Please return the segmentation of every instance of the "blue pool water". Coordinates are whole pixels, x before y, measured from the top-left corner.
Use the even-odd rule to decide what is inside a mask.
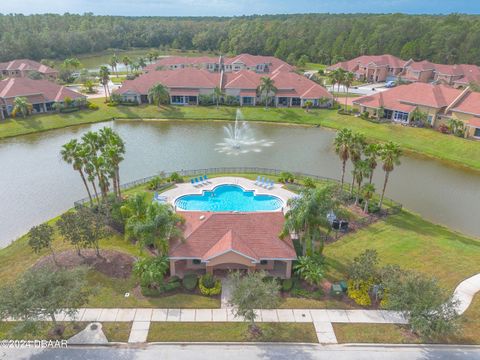
[[[233,211],[244,212],[267,211],[274,211],[279,209],[284,205],[282,200],[277,197],[270,195],[254,195],[254,191],[245,191],[242,187],[235,185],[219,185],[211,191],[204,191],[202,195],[194,194],[186,195],[181,197],[176,200],[176,207],[181,210],[200,211],[225,212]]]

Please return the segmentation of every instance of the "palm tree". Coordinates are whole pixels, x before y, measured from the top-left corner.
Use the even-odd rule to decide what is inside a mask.
[[[224,94],[220,87],[215,87],[214,91],[213,92],[214,97],[216,102],[216,107],[218,110],[219,104],[219,103],[221,99],[224,95]]]
[[[327,228],[330,232],[331,226],[326,215],[332,211],[335,213],[339,210],[339,203],[334,195],[335,189],[332,185],[318,189],[307,189],[302,192],[300,197],[289,199],[288,204],[290,209],[285,215],[285,224],[281,236],[283,237],[293,232],[297,234],[302,244],[302,255],[313,254],[314,244],[320,240],[319,249],[320,254],[323,250],[324,242],[319,228]]]
[[[83,170],[83,162],[82,157],[81,146],[76,139],[72,139],[72,140],[62,146],[60,153],[63,161],[67,162],[68,164],[72,164],[74,170],[79,172],[82,180],[87,191],[90,202],[93,206],[93,200]]]
[[[100,135],[103,140],[105,144],[103,151],[106,161],[110,168],[109,168],[111,176],[114,189],[115,195],[121,198],[119,167],[120,162],[124,160],[125,149],[125,145],[123,141],[119,135],[114,131],[110,128],[106,127],[100,130]]]
[[[366,139],[364,135],[357,133],[352,134],[351,143],[349,150],[350,159],[354,167],[358,164],[356,163],[361,160],[361,157],[365,148],[366,144]],[[355,178],[352,178],[351,190],[351,194],[354,194],[353,193]]]
[[[364,152],[366,156],[366,160],[371,170],[369,178],[369,184],[371,184],[373,179],[373,174],[378,164],[377,163],[377,159],[379,155],[380,145],[375,143],[370,143],[372,144],[367,145]]]
[[[350,129],[344,128],[338,131],[334,141],[335,150],[342,162],[342,167],[341,188],[343,189],[345,171],[346,169],[346,164],[350,156],[350,148],[352,140],[353,135]]]
[[[114,70],[116,75],[118,78],[118,71],[117,66],[119,62],[119,60],[115,53],[111,58],[110,61],[110,65],[112,69],[113,72]]]
[[[105,101],[107,102],[110,95],[109,83],[110,81],[110,72],[107,66],[101,66],[99,72],[100,81],[104,88],[105,94]]]
[[[32,110],[32,106],[28,101],[26,97],[16,97],[14,100],[14,106],[12,111],[15,117],[18,113],[22,114],[22,117],[25,118]]]
[[[334,96],[334,101],[335,99],[334,89],[337,82],[337,74],[336,70],[333,71],[329,72],[327,76],[329,80],[331,85],[332,85],[332,92]]]
[[[155,104],[160,107],[161,104],[164,104],[169,102],[170,96],[168,91],[166,87],[159,83],[149,89],[148,94],[148,98],[150,102],[151,103]]]
[[[140,66],[139,62],[135,61],[131,63],[131,67],[132,71],[137,72],[139,70]]]
[[[362,183],[364,179],[365,178],[370,176],[371,170],[366,160],[360,160],[355,163],[353,172],[352,173],[354,180],[357,184],[357,192],[355,200],[355,205],[359,205],[358,204]]]
[[[389,174],[393,171],[395,166],[400,164],[400,159],[402,152],[398,144],[391,142],[389,142],[381,146],[380,155],[381,159],[383,163],[382,167],[385,172],[385,178],[381,196],[379,204],[379,208],[381,209],[383,202],[385,190],[389,179]]]
[[[140,68],[144,69],[142,68],[146,67],[147,64],[146,63],[145,58],[141,57],[138,60],[138,66],[139,64]]]
[[[375,188],[374,184],[368,183],[362,187],[362,192],[365,203],[363,212],[368,213],[368,208],[369,202],[372,198],[375,192]]]
[[[343,85],[344,85],[345,77],[347,72],[341,68],[337,68],[339,69],[336,69],[337,83],[338,89],[338,93],[340,93],[340,86]]]
[[[82,141],[85,148],[85,156],[86,168],[88,165],[89,171],[89,175],[96,177],[102,194],[102,198],[106,196],[105,189],[104,173],[102,171],[103,160],[99,160],[98,154],[103,145],[103,141],[96,132],[90,131],[82,135]],[[96,191],[96,187],[94,187],[95,192],[98,199],[98,195]]]
[[[274,80],[268,77],[262,77],[261,79],[261,83],[257,88],[257,92],[261,97],[265,98],[265,109],[267,109],[270,98],[270,94],[274,94],[278,91],[274,84]]]
[[[346,89],[345,106],[345,111],[347,111],[347,103],[348,99],[349,89],[352,85],[355,79],[355,77],[353,73],[351,72],[347,72],[344,74],[343,85],[344,85]]]
[[[125,56],[122,58],[122,62],[125,66],[127,71],[127,75],[129,70],[128,67],[131,63],[131,59],[128,56]]]

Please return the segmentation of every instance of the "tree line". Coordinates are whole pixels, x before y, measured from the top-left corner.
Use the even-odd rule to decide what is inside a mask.
[[[480,65],[480,16],[456,14],[447,15],[363,14],[314,14],[225,17],[217,18],[207,17],[191,18],[95,16],[91,14],[77,15],[67,13],[63,15],[48,14],[27,16],[16,14],[0,15],[0,62],[16,58],[30,58],[38,60],[46,58],[64,59],[78,54],[98,52],[108,49],[151,48],[194,50],[233,54],[244,53],[273,55],[291,62],[310,61],[329,64],[361,55],[389,53],[403,58],[426,59],[441,63],[475,63]]]

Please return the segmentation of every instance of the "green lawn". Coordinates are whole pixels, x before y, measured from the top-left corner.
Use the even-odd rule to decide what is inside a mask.
[[[41,322],[37,323],[37,328],[36,332],[32,332],[29,328],[23,328],[21,322],[0,322],[0,339],[17,340],[34,340],[39,339],[44,340],[67,339],[81,331],[90,323],[86,322],[66,322],[58,323],[65,326],[64,334],[60,337],[49,334],[53,326],[51,322]],[[109,342],[128,342],[129,337],[132,324],[131,322],[106,322],[102,324],[102,329]]]
[[[317,63],[306,63],[304,67],[305,72],[306,71],[310,70],[314,70],[318,71],[321,70],[325,70],[328,66],[328,65]]]
[[[313,110],[308,113],[301,109],[295,108],[271,108],[266,110],[260,107],[246,107],[242,109],[245,120],[271,122],[278,122],[308,125],[319,125],[334,129],[348,127],[355,131],[363,132],[371,141],[386,141],[391,140],[400,144],[405,151],[412,153],[417,153],[442,160],[454,165],[480,170],[480,143],[456,137],[444,135],[434,130],[414,128],[393,124],[377,124],[351,116],[341,115],[333,110]],[[32,116],[25,119],[11,119],[4,121],[0,124],[0,138],[10,137],[30,133],[81,124],[107,121],[113,118],[122,119],[150,119],[231,120],[235,119],[236,108],[232,107],[183,107],[169,106],[160,109],[156,106],[148,105],[133,107],[109,107],[103,104],[103,99],[91,100],[100,106],[100,110],[94,111],[87,110],[66,114],[49,114]]]
[[[403,325],[385,324],[346,324],[334,323],[333,325],[337,339],[339,343],[383,343],[402,344],[419,343],[423,342],[420,338],[411,333],[408,327]],[[462,316],[461,328],[458,335],[446,338],[438,339],[435,343],[448,344],[480,344],[480,295],[477,294],[471,305]]]
[[[248,328],[248,323],[239,322],[233,323],[190,323],[158,322],[152,322],[147,341],[150,342],[253,342],[257,341],[262,342],[291,342],[314,343],[318,342],[313,324],[311,323],[260,323],[256,324],[262,329],[263,334],[259,337],[253,338],[249,335]]]
[[[345,279],[346,265],[356,256],[366,249],[377,249],[382,264],[391,263],[398,264],[406,269],[416,270],[437,277],[445,288],[452,291],[461,280],[480,272],[480,241],[471,238],[438,225],[433,224],[407,211],[403,211],[397,215],[390,216],[384,221],[377,222],[355,233],[343,237],[338,241],[327,245],[324,252],[329,265],[327,277],[334,280]]]

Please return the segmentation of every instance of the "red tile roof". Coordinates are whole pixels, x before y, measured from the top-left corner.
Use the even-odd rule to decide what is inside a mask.
[[[15,97],[27,97],[31,103],[59,101],[63,101],[65,97],[69,97],[74,100],[80,98],[85,98],[85,96],[68,88],[46,80],[34,80],[22,77],[24,78],[8,78],[0,81],[0,98],[3,98],[8,104],[12,103]]]
[[[399,58],[389,54],[383,55],[365,55],[352,59],[348,61],[340,62],[329,67],[328,70],[334,70],[338,68],[341,68],[347,71],[352,72],[356,71],[360,67],[366,67],[370,65],[379,67],[388,65],[391,68],[403,68],[406,62]]]
[[[263,259],[296,259],[296,254],[291,239],[287,237],[283,240],[279,238],[284,222],[284,217],[281,212],[263,213],[214,213],[192,212],[179,212],[186,220],[184,232],[185,240],[171,246],[169,256],[175,258],[196,258],[205,261],[230,251],[238,253],[257,262]],[[204,215],[203,221],[199,218]]]
[[[174,65],[186,65],[184,66],[193,65],[197,65],[211,63],[219,63],[219,57],[209,57],[205,56],[197,57],[172,56],[161,58],[161,59],[154,63],[148,65],[144,70],[147,71],[155,71],[159,67],[168,67]]]
[[[0,63],[0,71],[7,70],[36,71],[45,74],[55,74],[59,72],[47,66],[35,61],[27,59],[19,59],[17,60],[13,60],[9,62]]]
[[[407,65],[406,63],[406,67],[410,67],[413,70],[418,71],[422,71],[435,70],[436,66],[437,65],[427,60],[417,62],[413,61]]]
[[[199,89],[197,88],[213,89],[220,85],[220,73],[214,73],[203,69],[189,68],[183,68],[185,69],[153,71],[141,75],[137,78],[133,80],[126,80],[116,92],[120,94],[123,94],[127,92],[132,92],[140,94],[148,94],[149,89],[156,84],[160,83],[170,89],[180,88]]]
[[[184,95],[189,95],[185,91],[195,92],[199,89],[213,89],[220,85],[220,73],[210,72],[204,69],[188,68],[183,69],[154,71],[144,74],[133,80],[127,80],[123,84],[116,92],[120,94],[124,94],[130,92],[138,94],[147,94],[150,88],[155,84],[160,83],[169,88],[171,94]],[[248,70],[242,70],[237,72],[228,72],[223,74],[223,89],[237,89],[252,96],[261,82],[261,78],[267,76],[271,77],[274,81],[274,85],[277,87],[279,96],[287,96],[314,99],[325,97],[332,98],[332,96],[325,88],[301,75],[293,72],[285,72],[281,71],[270,74],[261,74]]]
[[[450,110],[480,116],[480,93],[476,92],[471,92],[467,94]]]
[[[423,83],[413,83],[408,85],[402,85],[389,90],[372,95],[362,97],[353,102],[364,106],[376,108],[383,107],[388,109],[409,112],[413,110],[416,106],[421,105],[439,109],[446,107],[452,103],[463,91],[455,89],[442,85],[435,85]]]

